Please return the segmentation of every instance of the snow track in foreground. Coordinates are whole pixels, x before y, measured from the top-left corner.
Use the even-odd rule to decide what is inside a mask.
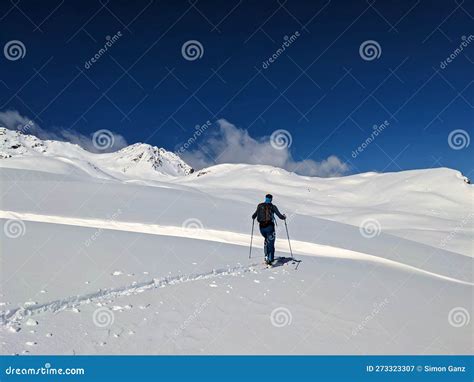
[[[194,281],[205,280],[225,276],[237,276],[245,273],[254,271],[260,264],[256,263],[246,266],[240,266],[218,269],[205,273],[185,275],[181,275],[151,280],[117,288],[104,289],[93,293],[69,297],[45,303],[18,308],[4,312],[0,312],[0,324],[9,327],[21,324],[26,318],[44,313],[57,313],[64,310],[75,308],[84,304],[106,302],[119,297],[134,295],[150,290]]]
[[[114,230],[165,236],[180,237],[191,239],[225,243],[242,246],[249,246],[250,236],[246,234],[220,230],[201,228],[189,228],[177,226],[169,226],[102,219],[82,218],[25,213],[20,213],[0,210],[0,219],[17,219],[26,221],[101,229]],[[439,273],[426,270],[406,263],[402,261],[397,261],[378,256],[336,247],[291,239],[293,253],[309,256],[338,258],[375,263],[411,272],[415,272],[426,276],[467,285],[474,286],[472,282]],[[284,242],[279,242],[276,249],[281,252],[289,253],[289,249]],[[257,243],[255,247],[263,247]],[[408,263],[410,259],[405,259]]]

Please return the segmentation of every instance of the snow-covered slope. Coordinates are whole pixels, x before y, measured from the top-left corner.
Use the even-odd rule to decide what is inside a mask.
[[[40,142],[31,137],[19,136],[20,147],[3,143],[2,152],[13,156],[0,160],[1,287],[0,292],[0,352],[12,354],[140,354],[230,354],[372,354],[471,353],[473,274],[473,189],[456,170],[444,169],[421,170],[387,174],[362,174],[341,178],[323,179],[302,177],[269,166],[221,165],[183,176],[187,171],[176,170],[177,159],[149,146],[135,145],[111,154],[92,154],[60,142]],[[261,264],[263,243],[257,228],[254,233],[252,256],[249,260],[251,213],[266,192],[272,192],[281,211],[286,213],[296,262],[291,260],[284,224],[277,227],[277,256],[285,257],[276,268],[268,269]],[[163,160],[157,171],[152,167],[157,154]]]
[[[379,231],[388,233],[441,248],[472,256],[472,228],[474,217],[474,188],[460,172],[446,168],[405,171],[394,173],[367,173],[335,178],[304,177],[274,167],[239,164],[223,164],[199,171],[188,177],[174,180],[175,183],[191,186],[213,195],[223,195],[227,198],[252,203],[261,199],[265,193],[270,192],[275,196],[275,202],[285,211],[331,220],[360,227],[367,221],[375,221]],[[456,240],[447,239],[451,232],[455,232]]]
[[[34,136],[24,134],[4,128],[0,128],[0,159],[8,159],[6,166],[16,167],[19,160],[28,168],[27,161],[35,165],[31,168],[41,169],[45,171],[51,170],[55,172],[61,169],[61,165],[54,161],[67,164],[64,168],[66,174],[70,174],[71,166],[76,168],[75,172],[81,171],[98,178],[137,179],[159,180],[166,176],[179,176],[191,174],[194,170],[176,155],[163,149],[146,144],[138,143],[124,148],[114,153],[98,154],[91,153],[74,144],[56,141],[44,141]]]

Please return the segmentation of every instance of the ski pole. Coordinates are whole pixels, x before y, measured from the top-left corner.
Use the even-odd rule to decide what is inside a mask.
[[[253,239],[254,223],[255,219],[253,219],[252,222],[251,240],[250,243],[249,258],[249,259],[251,258],[252,244]]]
[[[288,240],[289,246],[291,257],[293,260],[293,255],[292,251],[291,244],[289,236],[287,224],[286,219],[284,220],[285,222],[285,226]]]

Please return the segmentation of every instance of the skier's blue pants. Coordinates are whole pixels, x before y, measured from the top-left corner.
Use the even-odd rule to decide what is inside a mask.
[[[264,244],[264,249],[265,259],[270,262],[274,261],[275,245],[274,247],[276,235],[275,232],[275,228],[273,224],[269,224],[271,225],[264,227],[260,227],[260,231],[262,235],[265,239]]]

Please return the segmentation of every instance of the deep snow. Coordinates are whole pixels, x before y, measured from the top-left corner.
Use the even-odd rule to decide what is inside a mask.
[[[459,172],[448,169],[419,170],[385,174],[370,173],[331,179],[302,177],[269,166],[221,165],[190,174],[188,166],[173,154],[138,144],[111,154],[92,154],[68,143],[39,141],[5,131],[0,151],[6,155],[0,161],[1,200],[0,204],[1,236],[1,352],[7,354],[142,354],[185,353],[316,354],[471,353],[473,349],[471,316],[473,291],[473,190]],[[253,209],[267,192],[272,192],[281,211],[287,214],[293,250],[298,263],[291,261],[268,270],[262,263],[262,239],[255,230],[253,259],[247,259]],[[290,257],[283,223],[277,229],[277,256]],[[134,161],[136,150],[161,157],[161,161]]]

